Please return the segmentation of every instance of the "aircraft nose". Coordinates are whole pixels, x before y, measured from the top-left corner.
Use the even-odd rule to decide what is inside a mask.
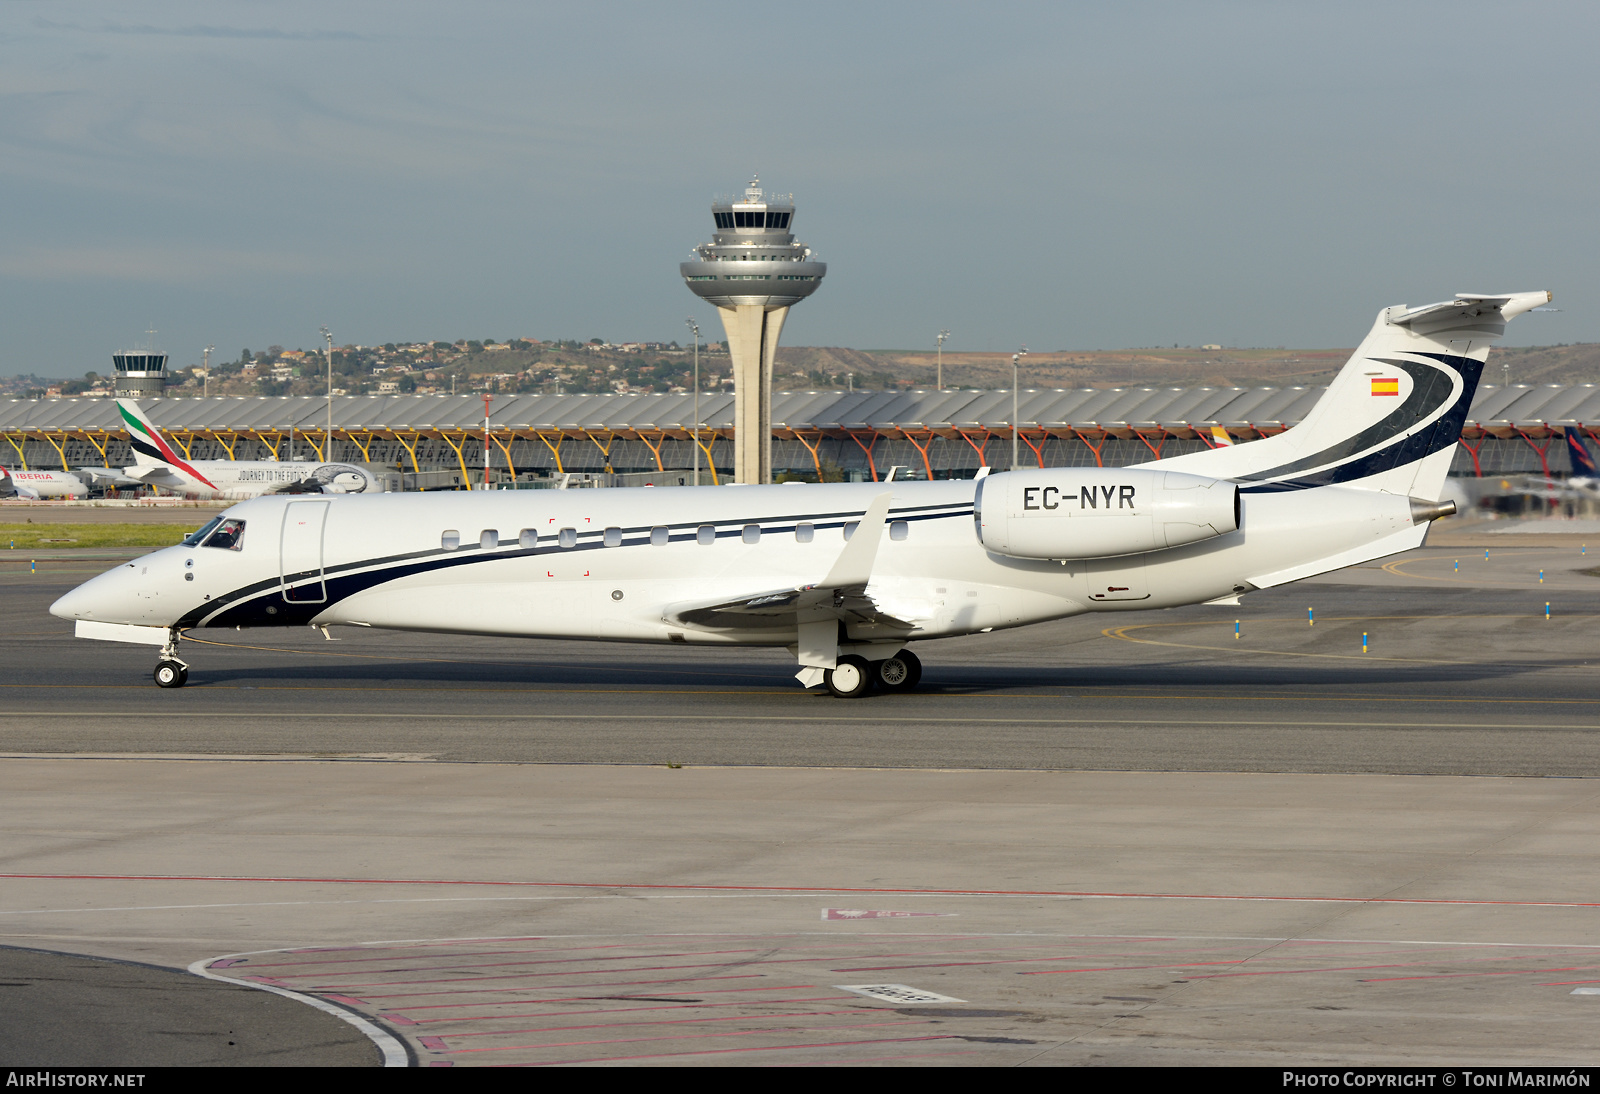
[[[125,565],[91,579],[62,596],[49,607],[51,614],[64,619],[106,622],[136,622],[133,616],[139,613],[138,597],[130,568]]]

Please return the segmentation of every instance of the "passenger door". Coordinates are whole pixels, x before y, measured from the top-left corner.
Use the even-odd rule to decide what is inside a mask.
[[[324,529],[329,502],[325,501],[290,502],[285,508],[280,547],[280,571],[282,596],[286,602],[305,604],[326,602],[323,566],[323,549]]]

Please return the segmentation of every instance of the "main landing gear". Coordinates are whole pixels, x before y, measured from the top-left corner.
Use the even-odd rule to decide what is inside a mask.
[[[180,688],[186,684],[188,676],[188,665],[178,657],[177,651],[179,632],[176,628],[169,629],[167,642],[160,651],[161,660],[157,664],[153,676],[158,688]]]
[[[922,670],[920,660],[908,650],[903,650],[888,659],[871,662],[854,654],[838,657],[835,669],[824,671],[824,684],[832,695],[842,698],[855,698],[865,695],[875,686],[884,692],[900,692],[912,690],[919,683]]]

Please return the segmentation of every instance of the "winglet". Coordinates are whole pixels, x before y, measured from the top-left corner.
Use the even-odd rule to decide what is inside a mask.
[[[817,585],[821,588],[839,588],[866,585],[870,579],[873,565],[882,535],[892,497],[891,493],[886,492],[877,496],[868,506],[854,532],[823,581]]]

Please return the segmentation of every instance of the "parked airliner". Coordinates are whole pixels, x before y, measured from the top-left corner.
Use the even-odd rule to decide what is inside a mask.
[[[33,500],[56,498],[77,499],[87,497],[89,490],[83,479],[67,471],[43,471],[9,470],[0,466],[0,496]]]
[[[195,498],[247,499],[270,493],[319,493],[344,494],[382,491],[378,479],[363,467],[344,463],[210,460],[186,461],[133,400],[117,399],[118,412],[131,441],[135,463],[120,470],[86,467],[83,472],[117,486],[136,485],[153,486]]]
[[[96,577],[55,602],[52,613],[76,621],[79,636],[161,645],[156,683],[175,688],[188,679],[178,637],[194,628],[344,625],[464,634],[790,648],[802,683],[845,697],[915,687],[921,664],[906,644],[1078,615],[1238,601],[1238,596],[1418,547],[1430,522],[1455,510],[1439,499],[1488,350],[1508,320],[1551,299],[1546,291],[1498,295],[1464,294],[1428,307],[1389,306],[1305,420],[1279,435],[1129,467],[1012,470],[965,481],[260,498],[234,506],[184,541]]]

